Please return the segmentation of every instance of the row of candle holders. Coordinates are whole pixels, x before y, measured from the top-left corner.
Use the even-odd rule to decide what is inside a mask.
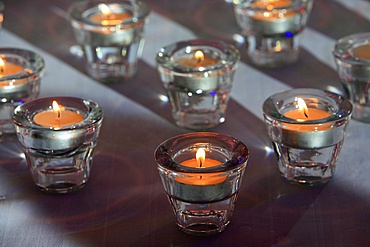
[[[2,142],[16,133],[25,154],[35,184],[45,191],[53,193],[64,193],[76,190],[84,186],[88,180],[94,151],[103,119],[103,111],[99,105],[91,100],[69,97],[58,97],[37,99],[44,70],[44,59],[32,51],[14,48],[0,48],[0,95],[2,100],[0,107],[0,127]],[[266,99],[262,106],[262,113],[276,152],[281,176],[289,182],[313,185],[325,183],[333,176],[348,124],[353,111],[353,118],[370,123],[369,93],[368,88],[370,77],[370,33],[360,33],[339,39],[333,52],[340,77],[349,94],[349,99],[335,93],[312,88],[296,89],[277,93]],[[194,132],[171,138],[159,145],[155,152],[155,159],[164,188],[169,198],[179,228],[187,233],[204,235],[222,232],[230,221],[249,156],[248,147],[235,138],[211,132]],[[158,51],[156,59],[158,71],[171,103],[174,121],[178,126],[193,130],[207,130],[224,122],[234,74],[240,59],[240,52],[231,44],[219,41],[198,39],[179,42],[165,46]],[[150,11],[146,3],[127,1],[105,4],[95,4],[91,1],[78,1],[68,9],[69,18],[77,40],[84,49],[87,71],[90,76],[102,82],[127,80],[137,73],[137,60],[140,56],[144,43],[143,35]],[[247,53],[256,65],[268,67],[282,66],[296,61],[299,53],[299,42],[314,0],[257,0],[234,3],[234,13],[248,44]]]

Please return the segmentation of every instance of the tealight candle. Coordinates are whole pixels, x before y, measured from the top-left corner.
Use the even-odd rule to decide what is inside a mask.
[[[33,119],[33,121],[37,124],[41,126],[50,127],[57,129],[59,129],[62,127],[69,126],[81,122],[83,119],[82,115],[77,112],[72,110],[66,109],[62,106],[59,106],[57,102],[53,100],[52,106],[53,110],[49,110],[40,112],[35,115]]]
[[[213,185],[221,183],[225,181],[226,177],[222,175],[222,173],[209,174],[205,173],[193,173],[195,174],[180,176],[175,178],[176,181],[184,184],[195,185]],[[203,168],[207,168],[221,165],[221,162],[217,160],[205,157],[205,152],[203,148],[199,148],[196,154],[196,158],[191,159],[181,162],[181,165],[189,167],[197,168],[201,169]]]
[[[353,49],[353,55],[357,58],[361,59],[365,59],[370,60],[370,43],[367,44],[361,45]],[[370,38],[369,41],[370,42]]]
[[[305,121],[320,120],[326,118],[328,118],[331,114],[327,111],[321,109],[315,108],[308,108],[305,102],[302,98],[297,98],[297,104],[298,108],[289,111],[284,114],[285,117],[290,118],[298,122],[299,123],[304,123],[302,124],[286,124],[284,128],[291,130],[294,130],[304,132],[324,130],[326,130],[330,128],[330,123],[328,124],[304,124]]]
[[[7,76],[9,76],[17,74],[23,71],[24,71],[25,68],[22,66],[17,64],[9,63],[4,62],[4,58],[3,60],[0,56],[0,78]]]
[[[102,3],[98,5],[99,12],[91,14],[89,17],[90,20],[94,22],[99,22],[103,25],[117,25],[122,23],[126,20],[131,18],[132,14],[126,11],[122,12],[114,13],[110,10],[109,6],[103,3]],[[119,10],[122,11],[122,9]]]
[[[297,15],[295,11],[291,7],[293,1],[287,0],[262,0],[258,1],[251,2],[251,7],[255,9],[254,15],[251,16],[252,24],[254,31],[263,33],[264,34],[276,34],[280,33],[291,32],[296,29],[295,26],[295,19]]]
[[[174,78],[173,83],[181,87],[187,88],[190,90],[196,90],[209,91],[216,90],[218,86],[220,78],[218,74],[214,70],[214,66],[215,66],[222,61],[219,54],[214,54],[210,55],[205,53],[205,51],[195,49],[189,53],[181,51],[173,55],[174,66],[180,67],[184,70],[188,71],[187,76],[179,75],[174,73]]]

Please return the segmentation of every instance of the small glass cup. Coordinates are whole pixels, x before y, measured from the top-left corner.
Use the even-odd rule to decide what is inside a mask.
[[[357,33],[342,38],[337,41],[333,53],[337,67],[338,73],[342,83],[354,107],[352,117],[357,120],[368,123],[370,123],[370,32],[365,33]]]
[[[36,99],[39,93],[41,78],[43,74],[45,65],[43,58],[38,54],[27,50],[15,48],[0,48],[0,100],[0,142],[16,138],[15,131],[12,120],[12,115],[15,107],[23,103]]]
[[[295,89],[275,94],[266,99],[263,105],[263,113],[269,136],[272,140],[275,151],[277,155],[279,169],[282,177],[286,179],[288,182],[312,185],[322,184],[328,182],[334,174],[340,151],[343,144],[347,128],[352,111],[352,105],[348,99],[334,93],[316,89],[304,89]],[[307,108],[303,109],[299,109],[297,104],[298,98],[303,100]]]
[[[161,48],[157,55],[157,66],[161,79],[169,97],[172,108],[172,115],[177,125],[184,128],[199,130],[205,130],[216,126],[224,122],[226,118],[226,111],[235,71],[240,58],[240,53],[234,46],[226,43],[207,40],[192,40],[175,43]],[[195,56],[199,50],[202,55],[199,59]]]
[[[277,1],[255,0],[239,0],[234,2],[234,13],[237,23],[241,30],[246,40],[247,52],[252,62],[258,66],[265,67],[277,67],[282,66],[296,62],[298,58],[300,50],[300,44],[303,31],[307,24],[314,0],[283,0]]]
[[[86,183],[90,174],[92,163],[94,150],[97,144],[99,133],[103,118],[103,112],[100,106],[96,103],[90,100],[70,97],[55,97],[38,99],[18,106],[14,111],[13,119],[18,138],[25,154],[34,182],[43,191],[54,193],[64,193],[76,190],[83,187]],[[52,114],[44,121],[55,121],[60,124],[65,114],[67,120],[75,118],[80,115],[82,120],[75,123],[67,124],[62,124],[57,127],[48,125],[35,118],[39,113],[46,113]],[[59,114],[51,111],[52,102],[55,101],[64,109]],[[68,119],[68,114],[74,114]]]
[[[80,45],[84,48],[85,56],[87,61],[86,66],[87,71],[90,76],[102,82],[113,82],[128,79],[135,75],[137,71],[137,60],[141,55],[144,44],[143,34],[150,10],[147,4],[141,2],[124,0],[116,3],[97,3],[93,1],[79,1],[70,6],[68,11],[69,19],[74,31],[76,39]]]
[[[186,233],[197,235],[212,235],[223,231],[229,223],[232,216],[240,187],[249,156],[249,151],[245,144],[232,137],[210,132],[197,132],[180,135],[167,140],[158,146],[155,152],[155,158],[164,189],[167,194],[175,216],[177,226]],[[195,159],[197,150],[205,150],[205,160],[199,165]]]

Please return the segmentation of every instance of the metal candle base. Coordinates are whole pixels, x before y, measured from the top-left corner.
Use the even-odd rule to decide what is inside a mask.
[[[269,136],[272,140],[275,151],[277,155],[279,168],[282,176],[291,183],[301,183],[313,185],[327,182],[333,176],[340,151],[345,137],[346,131],[352,111],[352,106],[349,100],[337,94],[316,89],[295,89],[273,95],[266,100],[263,105],[263,112]],[[285,116],[286,113],[296,109],[296,98],[300,97],[306,102],[309,114],[310,109],[319,109],[330,114],[329,116],[314,120],[298,121]]]
[[[236,139],[231,137],[209,132],[198,132],[186,134],[169,139],[157,147],[155,154],[155,159],[157,163],[159,172],[164,189],[170,200],[172,208],[176,218],[176,222],[180,229],[189,234],[206,235],[222,232],[230,221],[249,155],[247,147],[242,143]],[[200,148],[207,150],[206,154],[205,163],[207,162],[207,158],[219,161],[219,165],[208,167],[191,167],[183,165],[182,162],[194,159],[196,150]]]
[[[13,118],[16,129],[17,135],[27,159],[28,165],[35,183],[39,187],[44,191],[55,193],[66,193],[80,188],[84,186],[88,180],[90,174],[94,150],[96,145],[103,117],[102,109],[93,101],[76,98],[66,97],[56,97],[36,100],[19,106],[15,109]],[[54,100],[67,109],[73,111],[77,112],[82,115],[83,120],[75,124],[67,126],[62,126],[56,129],[52,127],[40,126],[33,121],[34,116],[40,112],[49,111]]]

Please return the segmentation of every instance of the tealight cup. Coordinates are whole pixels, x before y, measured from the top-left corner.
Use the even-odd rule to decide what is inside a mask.
[[[302,37],[303,30],[305,29],[313,4],[314,0],[277,0],[273,1],[259,0],[240,0],[234,2],[234,13],[238,25],[241,30],[246,42],[248,55],[253,63],[258,66],[265,67],[277,67],[282,66],[296,62],[299,56],[300,50],[300,44]]]
[[[143,34],[150,10],[146,4],[138,1],[129,1],[125,0],[114,3],[97,3],[93,1],[79,1],[70,6],[68,11],[69,19],[74,31],[76,39],[80,45],[84,48],[85,57],[87,61],[86,66],[87,71],[90,76],[102,82],[114,82],[128,79],[135,75],[137,71],[137,60],[141,55],[144,44]]]
[[[357,120],[368,123],[370,123],[370,45],[370,32],[365,33],[358,33],[343,37],[336,42],[333,53],[337,67],[337,70],[343,86],[346,90],[354,108],[352,117]]]
[[[100,106],[96,103],[90,100],[70,97],[55,97],[38,99],[18,106],[14,111],[13,119],[18,138],[25,154],[34,182],[41,190],[52,193],[64,193],[76,190],[83,187],[87,182],[90,174],[92,163],[94,150],[97,144],[99,133],[103,118],[103,112]],[[57,104],[59,110],[54,109],[54,100]]]
[[[0,48],[0,108],[0,141],[4,141],[15,138],[15,131],[12,120],[13,111],[15,107],[23,103],[36,99],[39,93],[41,78],[43,74],[45,65],[42,57],[38,54],[34,52],[22,49],[14,48]]]
[[[230,222],[234,209],[238,194],[249,156],[249,151],[245,144],[232,137],[210,132],[197,132],[180,135],[167,140],[158,146],[155,152],[155,158],[162,183],[166,192],[174,214],[177,226],[186,233],[197,235],[212,235],[223,231]],[[199,151],[204,151],[200,162],[197,158]]]
[[[234,74],[241,56],[238,51],[233,45],[221,42],[208,40],[191,40],[178,42],[161,48],[157,55],[157,66],[160,76],[169,98],[172,108],[172,115],[177,125],[184,128],[199,130],[203,130],[212,128],[222,123],[226,120],[226,111],[230,93],[232,86]]]
[[[289,182],[313,185],[325,183],[331,179],[335,171],[339,154],[343,144],[352,111],[352,105],[348,99],[334,93],[316,89],[303,89],[305,88],[286,91],[272,95],[263,103],[263,113],[268,132],[273,144],[278,160],[278,164],[281,176]],[[303,102],[303,107],[300,109],[299,101]]]

